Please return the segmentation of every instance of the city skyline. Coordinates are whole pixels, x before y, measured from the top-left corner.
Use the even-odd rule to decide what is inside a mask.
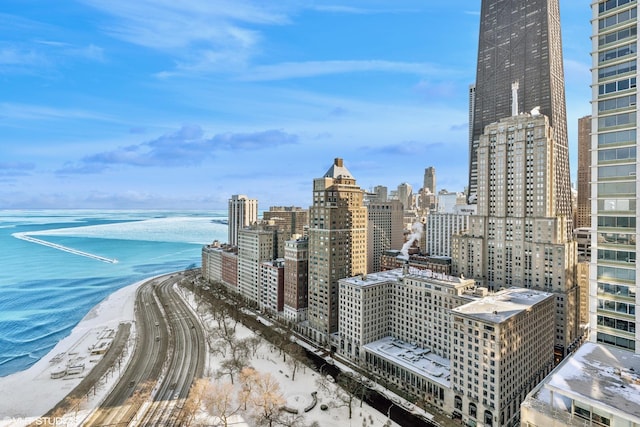
[[[0,49],[0,74],[5,82],[0,111],[4,133],[3,155],[0,161],[0,208],[161,208],[224,209],[230,194],[246,194],[259,199],[261,209],[273,204],[310,206],[309,184],[335,156],[342,157],[364,190],[380,184],[392,188],[405,181],[421,189],[424,167],[434,166],[438,173],[438,188],[461,192],[468,179],[468,86],[475,81],[480,2],[456,1],[436,5],[407,0],[390,7],[384,2],[280,3],[276,7],[247,2],[183,2],[175,8],[158,2],[88,1],[68,2],[52,11],[37,7],[40,3],[8,2]],[[577,119],[590,113],[590,6],[563,1],[561,8],[572,182],[576,181]],[[457,31],[448,31],[454,21]],[[452,162],[451,152],[460,153]]]

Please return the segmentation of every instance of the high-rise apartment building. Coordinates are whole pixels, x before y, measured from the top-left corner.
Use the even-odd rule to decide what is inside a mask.
[[[637,148],[639,143],[637,132],[637,72],[638,17],[636,0],[591,1],[592,15],[592,64],[591,177],[591,259],[589,275],[589,312],[590,342],[584,344],[565,360],[537,387],[528,396],[522,407],[522,426],[640,426],[640,348],[638,283],[639,271],[636,261],[638,174]]]
[[[337,158],[323,177],[314,179],[313,186],[313,204],[310,208],[309,248],[308,307],[309,334],[311,339],[319,343],[329,343],[330,335],[338,330],[338,279],[366,273],[367,263],[367,210],[363,203],[364,190],[357,186],[355,179],[344,165],[342,158]]]
[[[258,215],[258,203],[257,199],[250,199],[245,195],[233,195],[228,201],[228,243],[237,247],[238,241],[238,231],[256,222]]]
[[[640,320],[640,302],[637,298],[639,270],[636,260],[636,245],[638,210],[636,205],[638,197],[637,124],[637,68],[638,22],[636,1],[611,0],[592,3],[593,13],[592,62],[593,66],[592,83],[593,92],[592,113],[591,166],[593,182],[591,196],[593,234],[591,241],[592,259],[590,277],[592,292],[590,296],[591,318],[591,340],[636,352],[640,352],[640,332],[637,327]]]
[[[572,234],[567,238],[566,225],[571,219],[559,213],[556,205],[559,201],[554,162],[556,151],[565,149],[556,145],[547,116],[535,113],[520,114],[501,120],[486,127],[477,149],[478,175],[478,196],[477,215],[470,216],[468,231],[452,239],[453,273],[475,278],[481,285],[493,290],[513,286],[536,289],[554,293],[557,299],[556,351],[559,359],[564,356],[569,345],[579,338],[579,293],[575,282],[576,246]]]
[[[285,264],[284,291],[284,318],[288,321],[297,323],[307,320],[308,294],[308,239],[305,237],[285,242],[285,256],[284,260]]]
[[[571,222],[572,212],[563,64],[560,23],[559,0],[482,0],[476,81],[472,97],[474,105],[472,137],[470,143],[469,184],[468,188],[470,199],[480,192],[479,181],[478,147],[486,126],[511,115],[515,108],[516,113],[528,112],[538,107],[541,114],[548,116],[556,146],[550,166],[553,170],[553,183],[556,187],[556,213],[569,219],[565,233],[569,236],[572,230]],[[510,97],[511,86],[515,83],[519,85],[520,94],[514,108]]]
[[[578,124],[578,159],[577,182],[577,199],[575,221],[574,228],[589,228],[591,225],[591,205],[590,201],[591,193],[591,116],[587,116],[579,119]]]
[[[403,208],[400,200],[391,200],[383,202],[371,202],[367,203],[368,219],[367,260],[367,272],[370,273],[380,271],[380,264],[381,258],[385,251],[391,249],[401,249],[404,243],[403,212]]]
[[[244,298],[262,308],[266,307],[265,295],[261,287],[261,264],[266,261],[271,261],[276,259],[276,232],[258,227],[239,229],[238,238],[238,291]]]
[[[283,235],[287,241],[294,235],[303,236],[309,223],[308,218],[308,210],[300,207],[290,206],[271,206],[268,211],[263,211],[263,221],[272,222],[279,227],[279,229],[283,230]]]

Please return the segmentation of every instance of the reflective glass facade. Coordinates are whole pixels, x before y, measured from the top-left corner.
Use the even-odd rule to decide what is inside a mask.
[[[638,332],[638,299],[637,295],[638,273],[636,258],[638,176],[637,147],[637,51],[638,40],[637,29],[637,0],[610,0],[592,3],[593,22],[592,55],[593,72],[592,76],[593,116],[591,127],[591,172],[593,181],[591,191],[591,210],[593,214],[592,257],[590,276],[590,310],[591,341],[639,352],[640,336]]]

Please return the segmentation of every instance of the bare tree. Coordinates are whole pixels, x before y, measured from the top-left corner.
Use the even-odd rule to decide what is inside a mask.
[[[220,378],[225,375],[229,375],[231,383],[234,384],[234,375],[241,372],[243,368],[248,364],[245,359],[230,358],[222,361],[216,375],[216,378]]]
[[[252,353],[252,356],[255,357],[257,353],[258,350],[262,344],[262,338],[258,336],[254,335],[250,336],[252,337],[247,338],[247,344]]]
[[[239,412],[241,407],[234,397],[234,385],[229,382],[215,382],[213,383],[209,383],[207,393],[205,399],[205,405],[209,414],[219,419],[222,423],[224,427],[228,427],[229,418]]]
[[[254,382],[249,399],[254,410],[254,418],[259,425],[266,425],[270,427],[278,420],[282,406],[286,403],[280,388],[278,381],[269,373],[259,373],[252,377]]]
[[[309,360],[304,349],[296,343],[291,342],[284,350],[289,354],[289,359],[286,364],[291,368],[292,372],[292,380],[295,381],[295,375],[297,371],[300,367],[304,367]]]
[[[204,378],[199,378],[194,381],[191,387],[188,395],[184,403],[181,413],[181,421],[180,425],[189,426],[192,424],[195,417],[200,409],[203,402],[206,397],[208,391],[209,383],[208,379]]]

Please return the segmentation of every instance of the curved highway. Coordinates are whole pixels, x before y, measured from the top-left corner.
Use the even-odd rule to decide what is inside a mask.
[[[205,354],[203,329],[197,318],[173,287],[183,276],[179,274],[172,274],[153,279],[141,285],[137,292],[135,305],[137,329],[137,340],[134,352],[128,365],[118,382],[100,406],[87,419],[84,424],[88,426],[169,425],[179,424],[181,403],[187,395],[194,378],[202,376],[204,369]]]

